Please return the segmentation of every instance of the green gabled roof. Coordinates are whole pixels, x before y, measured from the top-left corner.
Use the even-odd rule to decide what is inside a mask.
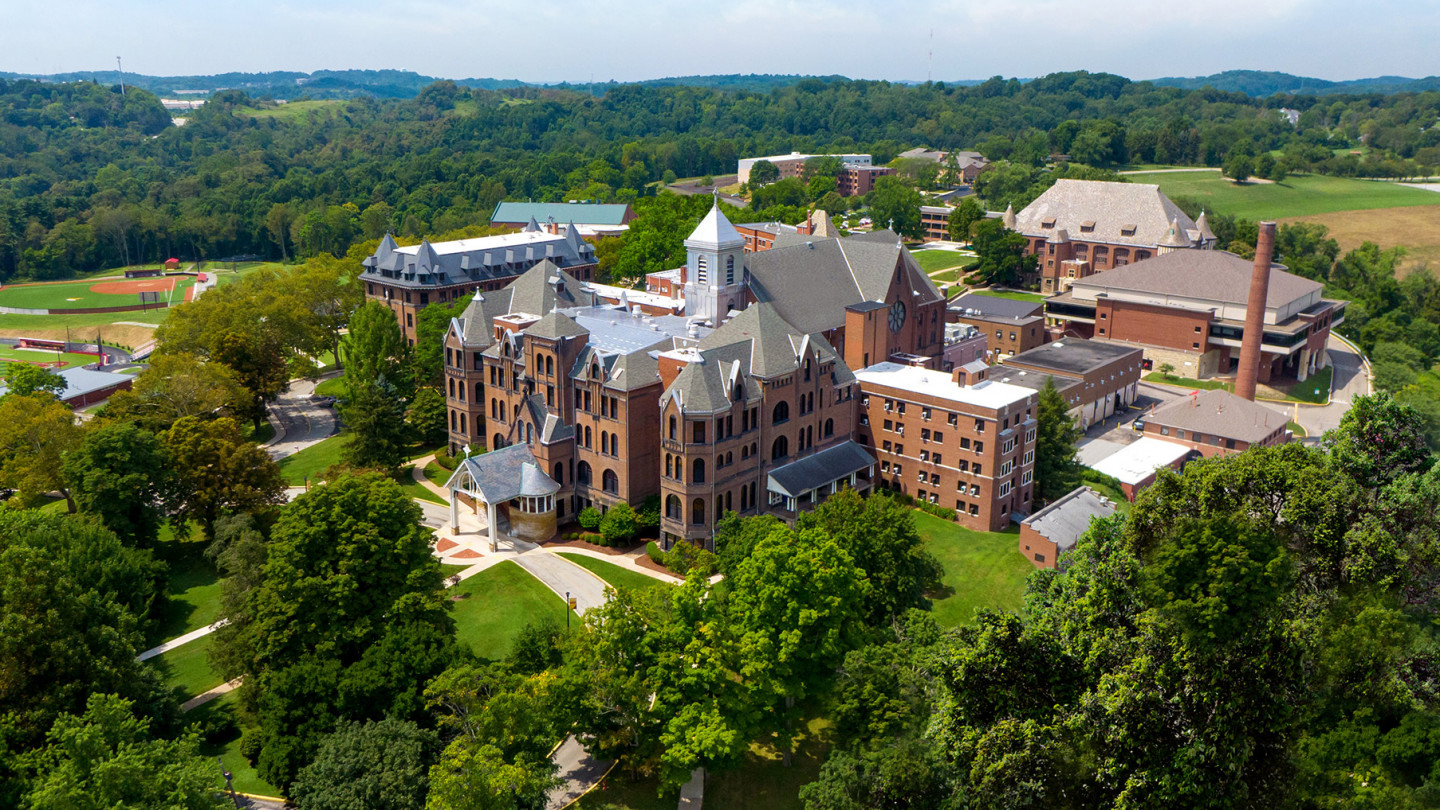
[[[572,222],[590,225],[623,225],[630,207],[625,204],[502,202],[497,205],[490,219],[492,224],[526,224],[532,219],[543,224],[552,217],[561,226]]]

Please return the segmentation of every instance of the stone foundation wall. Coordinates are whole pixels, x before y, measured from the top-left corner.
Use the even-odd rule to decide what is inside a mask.
[[[508,511],[508,515],[512,536],[524,540],[532,542],[543,542],[551,539],[556,535],[557,525],[555,511],[537,514],[526,513],[513,508]]]

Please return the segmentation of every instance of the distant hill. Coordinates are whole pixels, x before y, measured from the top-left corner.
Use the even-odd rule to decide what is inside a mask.
[[[1265,97],[1276,94],[1304,94],[1319,95],[1418,92],[1429,90],[1440,90],[1440,77],[1433,76],[1419,79],[1395,76],[1385,76],[1342,81],[1333,81],[1278,72],[1234,70],[1201,77],[1168,77],[1149,80],[1154,84],[1192,90],[1209,86],[1221,91],[1242,93],[1255,97]]]

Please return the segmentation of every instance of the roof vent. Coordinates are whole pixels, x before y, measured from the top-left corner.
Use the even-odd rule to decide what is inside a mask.
[[[814,245],[812,241],[806,240],[806,244],[808,248],[813,250]]]

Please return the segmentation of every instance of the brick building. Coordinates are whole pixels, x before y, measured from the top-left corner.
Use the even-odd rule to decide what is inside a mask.
[[[845,163],[837,177],[837,192],[841,197],[862,196],[867,194],[873,189],[875,181],[879,177],[894,174],[894,170],[888,167],[865,164]]]
[[[737,182],[748,184],[751,170],[756,162],[766,161],[776,166],[779,172],[779,179],[783,179],[800,176],[806,163],[811,159],[819,157],[832,157],[840,159],[843,164],[852,164],[860,166],[868,166],[872,164],[872,156],[868,154],[851,154],[821,155],[793,152],[789,154],[740,159],[737,164]]]
[[[945,241],[949,239],[948,223],[953,207],[946,205],[920,205],[921,225],[925,238],[929,240]]]
[[[1046,380],[1051,381],[1070,407],[1070,413],[1080,427],[1084,429],[1132,405],[1137,397],[1143,362],[1143,353],[1139,348],[1104,342],[1068,338],[1038,347],[1008,358],[991,370],[990,377],[1037,390],[1044,388]]]
[[[1244,333],[1252,268],[1248,261],[1225,251],[1178,251],[1075,281],[1068,291],[1045,300],[1046,315],[1072,335],[1141,347],[1153,366],[1169,363],[1184,377],[1204,379],[1234,371]],[[1329,363],[1326,348],[1332,327],[1342,322],[1346,302],[1322,298],[1323,284],[1288,273],[1273,265],[1264,310],[1259,382],[1290,378],[1301,381]]]
[[[1061,179],[1018,213],[1008,207],[1002,218],[1007,228],[1027,237],[1027,253],[1038,257],[1037,278],[1025,281],[1038,281],[1043,293],[1062,292],[1077,279],[1177,250],[1213,248],[1216,241],[1204,214],[1194,222],[1154,185]]]
[[[1061,554],[1071,549],[1088,530],[1093,519],[1109,517],[1115,513],[1116,505],[1108,499],[1091,489],[1082,486],[1059,498],[1020,522],[1019,550],[1038,568],[1055,568]]]
[[[974,326],[986,336],[991,359],[996,360],[1026,351],[1044,344],[1048,338],[1043,315],[1043,304],[1039,302],[1008,299],[979,293],[968,293],[954,299],[949,303],[947,317],[952,322]]]
[[[955,509],[961,525],[980,531],[998,531],[1010,525],[1012,513],[1029,511],[1032,496],[1037,394],[1028,389],[986,379],[962,385],[963,371],[952,374],[884,361],[855,373],[861,385],[859,440],[874,452],[879,462],[878,478],[888,486],[925,502]]]
[[[596,266],[594,248],[582,239],[576,228],[566,228],[563,234],[547,234],[533,219],[522,232],[497,236],[432,243],[426,240],[415,246],[400,247],[387,233],[374,254],[366,259],[359,280],[364,286],[367,300],[379,301],[394,311],[405,338],[414,346],[416,318],[420,310],[431,304],[456,300],[476,291],[493,291],[501,289],[529,269],[546,261],[574,278],[589,281]]]
[[[1205,457],[1232,455],[1254,446],[1276,446],[1291,441],[1292,435],[1286,428],[1288,420],[1285,415],[1264,405],[1243,398],[1222,389],[1213,389],[1199,392],[1161,405],[1144,418],[1144,435],[1193,449]]]

